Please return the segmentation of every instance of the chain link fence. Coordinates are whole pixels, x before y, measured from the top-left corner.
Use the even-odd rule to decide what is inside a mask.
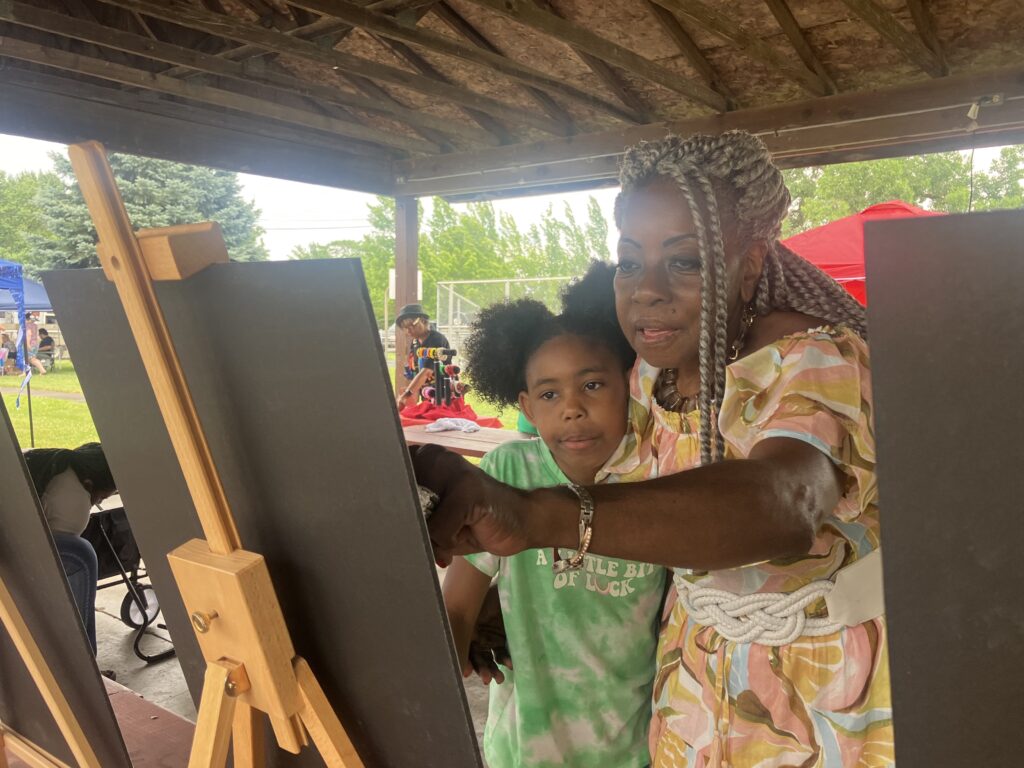
[[[461,352],[473,322],[481,310],[494,304],[528,298],[540,301],[556,313],[560,311],[560,291],[574,278],[568,277],[534,278],[451,281],[445,281],[436,283],[436,314],[433,318],[438,328],[448,339],[452,347]]]

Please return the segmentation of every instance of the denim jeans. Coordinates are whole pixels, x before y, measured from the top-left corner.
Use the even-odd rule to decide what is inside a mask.
[[[97,556],[91,544],[80,536],[54,531],[53,538],[76,604],[94,654],[96,650],[95,603],[97,588],[98,571]]]

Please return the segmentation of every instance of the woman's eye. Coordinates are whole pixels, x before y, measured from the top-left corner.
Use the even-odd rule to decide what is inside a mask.
[[[628,260],[624,260],[621,257],[616,266],[616,270],[618,274],[623,275],[631,274],[638,269],[638,265],[634,262]]]
[[[687,273],[700,271],[701,265],[699,258],[695,257],[680,256],[669,259],[669,266],[673,271]]]

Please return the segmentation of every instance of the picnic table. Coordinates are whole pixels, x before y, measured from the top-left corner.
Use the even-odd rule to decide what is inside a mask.
[[[513,441],[535,439],[534,437],[514,430],[481,427],[479,431],[468,433],[459,431],[427,432],[426,425],[416,425],[403,428],[406,442],[410,445],[436,444],[465,456],[478,458],[502,444]]]

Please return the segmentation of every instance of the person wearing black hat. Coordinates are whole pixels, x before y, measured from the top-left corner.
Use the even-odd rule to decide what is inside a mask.
[[[406,305],[401,309],[396,321],[396,327],[408,333],[411,338],[409,350],[409,358],[415,359],[417,350],[424,348],[449,348],[449,340],[437,330],[430,327],[429,316],[421,304],[415,303]],[[405,376],[411,380],[408,388],[400,394],[397,401],[399,409],[404,407],[427,381],[424,376],[416,377],[418,372],[407,367]]]
[[[406,304],[401,310],[396,321],[396,326],[411,336],[411,342],[409,351],[411,356],[418,348],[449,348],[449,340],[437,330],[430,327],[429,316],[421,304]]]

